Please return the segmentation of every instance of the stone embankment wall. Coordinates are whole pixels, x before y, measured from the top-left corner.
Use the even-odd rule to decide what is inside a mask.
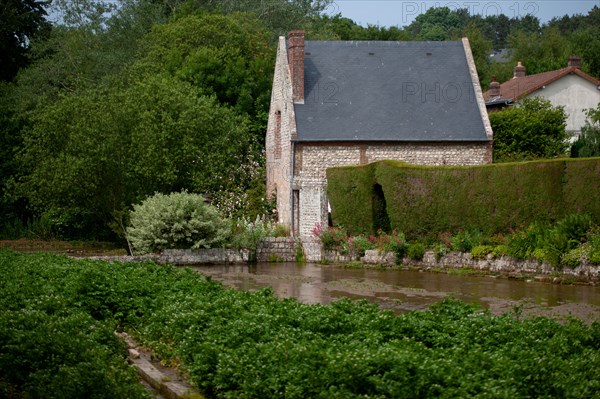
[[[396,265],[396,253],[373,250],[366,251],[365,256],[360,258],[351,254],[341,254],[337,251],[323,250],[321,243],[317,240],[308,240],[301,243],[289,237],[267,238],[259,245],[255,255],[249,250],[224,249],[220,248],[189,250],[166,250],[161,254],[138,256],[114,257],[97,257],[98,259],[109,260],[143,261],[148,260],[163,264],[167,263],[181,265],[204,264],[236,264],[247,263],[254,260],[261,262],[295,262],[299,253],[303,254],[304,260],[308,262],[338,264],[359,261],[364,264],[383,265]],[[490,255],[483,259],[474,259],[470,253],[463,253],[453,252],[436,259],[434,251],[426,251],[423,259],[418,261],[405,257],[402,261],[402,265],[427,269],[452,268],[467,268],[478,270],[510,274],[514,273],[548,275],[559,272],[564,275],[576,276],[592,280],[600,280],[600,265],[594,265],[583,262],[581,266],[574,268],[565,268],[558,270],[550,265],[532,260],[525,261],[506,256],[495,259]]]
[[[256,260],[260,262],[295,262],[297,249],[296,241],[290,237],[269,237],[264,239],[257,249]]]
[[[441,257],[438,259],[433,251],[426,251],[423,260],[417,261],[411,259],[406,256],[401,263],[406,266],[412,266],[426,268],[467,268],[478,270],[505,273],[540,274],[548,275],[557,272],[558,270],[550,265],[533,260],[521,260],[508,256],[504,256],[494,259],[490,254],[484,259],[474,259],[470,253],[463,253],[453,252]],[[376,250],[370,250],[365,252],[365,256],[361,258],[361,262],[366,264],[393,265],[397,262],[394,252],[380,252]],[[569,268],[565,267],[558,272],[562,274],[583,277],[590,279],[600,279],[600,265],[584,264],[575,268]]]

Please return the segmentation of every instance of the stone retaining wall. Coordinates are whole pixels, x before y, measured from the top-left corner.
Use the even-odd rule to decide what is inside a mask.
[[[210,248],[208,249],[187,249],[183,250],[179,249],[164,250],[158,259],[160,263],[169,263],[181,265],[198,264],[226,264],[245,263],[252,260],[252,254],[250,250],[242,250],[218,248]]]
[[[515,273],[548,275],[558,272],[564,275],[583,277],[590,280],[600,280],[600,265],[584,264],[575,268],[564,268],[559,271],[550,265],[532,260],[525,261],[506,256],[495,259],[490,255],[483,259],[474,259],[470,253],[464,253],[452,252],[437,259],[434,251],[426,251],[423,260],[416,261],[406,257],[402,260],[403,265],[428,269],[437,268],[465,268],[510,274]],[[292,237],[266,238],[259,247],[255,259],[261,262],[295,262],[298,248],[301,244],[304,257],[307,262],[337,264],[359,261],[365,264],[384,265],[396,265],[396,253],[373,250],[366,251],[365,256],[360,258],[351,254],[341,254],[337,251],[323,250],[321,243],[317,240],[307,240],[302,243],[297,242]],[[248,250],[214,248],[212,249],[182,250],[166,250],[161,254],[138,256],[112,257],[91,257],[106,260],[139,261],[151,260],[163,264],[167,263],[180,265],[203,264],[236,264],[247,263],[253,260],[252,251]]]
[[[420,261],[416,261],[406,257],[403,260],[402,265],[429,268],[471,268],[471,269],[505,273],[544,274],[546,275],[558,272],[555,268],[546,263],[540,263],[534,260],[522,260],[507,256],[503,256],[495,259],[490,254],[484,259],[474,259],[470,253],[464,253],[452,252],[438,259],[433,251],[426,251],[424,258]],[[376,250],[370,250],[365,252],[365,256],[360,259],[364,264],[394,265],[396,260],[394,252],[380,252]],[[578,276],[590,279],[600,279],[600,266],[589,264],[583,264],[575,268],[564,268],[559,272],[565,275]]]
[[[296,262],[296,243],[293,237],[267,237],[262,242],[257,249],[256,260],[260,262]]]

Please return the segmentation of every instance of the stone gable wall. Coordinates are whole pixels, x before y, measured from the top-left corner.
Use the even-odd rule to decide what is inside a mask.
[[[290,206],[291,152],[291,141],[296,132],[295,117],[292,98],[292,91],[285,39],[280,36],[277,54],[277,59],[275,69],[265,146],[266,150],[267,190],[267,195],[277,194],[277,206],[280,223],[289,224],[291,219]],[[277,127],[279,127],[279,140],[275,139]],[[280,112],[279,124],[275,115]],[[276,142],[280,143],[280,148],[276,149]]]

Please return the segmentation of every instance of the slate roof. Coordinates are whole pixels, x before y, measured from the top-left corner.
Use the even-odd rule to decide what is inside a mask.
[[[478,105],[462,42],[396,42],[374,41],[305,41],[305,95],[304,104],[295,104],[297,131],[297,141],[488,141]]]
[[[555,70],[526,76],[518,78],[514,78],[500,85],[500,96],[490,96],[489,90],[484,93],[484,100],[488,105],[517,101],[565,76],[571,74],[575,74],[591,82],[597,86],[600,85],[600,80],[596,79],[582,71],[576,67],[572,66]]]

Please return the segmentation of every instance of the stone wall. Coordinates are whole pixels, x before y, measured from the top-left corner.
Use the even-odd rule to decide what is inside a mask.
[[[279,223],[290,225],[291,221],[290,183],[291,177],[291,162],[292,152],[291,141],[296,133],[295,116],[293,103],[290,70],[288,62],[285,38],[280,37],[278,46],[268,123],[265,144],[266,156],[267,190],[268,195],[276,194]]]
[[[158,263],[168,263],[181,265],[200,264],[232,264],[249,262],[252,257],[251,250],[241,250],[218,248],[211,248],[207,249],[188,249],[182,250],[174,249],[162,251],[158,259]]]
[[[267,237],[262,242],[257,249],[256,258],[258,262],[296,262],[296,252],[297,246],[295,240],[290,237]]]
[[[457,269],[464,268],[509,274],[527,274],[550,275],[558,272],[550,265],[531,260],[525,261],[506,256],[494,259],[489,255],[484,259],[473,259],[470,253],[464,253],[452,252],[438,259],[433,251],[426,251],[423,260],[417,261],[404,257],[402,264],[426,269],[452,268]],[[298,245],[302,246],[303,253],[306,261],[315,263],[326,262],[332,264],[346,263],[358,260],[357,256],[350,254],[341,254],[336,251],[324,250],[319,240],[313,238],[300,243],[289,237],[281,238],[266,238],[260,246],[257,252],[257,260],[263,262],[295,262]],[[241,250],[214,248],[212,249],[182,250],[166,250],[161,254],[138,256],[92,257],[96,259],[120,261],[145,261],[149,260],[163,264],[189,265],[198,264],[239,264],[251,262],[252,254],[250,250]],[[600,265],[584,264],[576,268],[563,268],[559,274],[581,277],[593,281],[600,280]],[[368,250],[360,260],[363,264],[384,265],[392,266],[396,264],[396,257],[394,252],[380,252],[376,250]]]
[[[491,142],[475,142],[471,143],[376,143],[365,145],[357,143],[350,143],[342,145],[332,145],[298,144],[296,149],[295,178],[325,179],[327,168],[339,166],[351,166],[383,160],[398,160],[417,165],[444,166],[464,166],[488,164],[492,162]]]
[[[534,260],[521,260],[508,256],[504,256],[495,259],[489,254],[485,259],[474,259],[470,253],[463,253],[453,252],[445,255],[438,259],[433,251],[426,251],[424,258],[420,261],[416,261],[406,257],[401,263],[406,266],[412,266],[426,268],[468,268],[478,270],[503,273],[536,274],[548,275],[558,272],[555,268],[548,264],[539,262]],[[391,252],[380,252],[376,250],[370,250],[365,252],[365,256],[361,258],[361,262],[366,264],[387,265],[394,265],[396,260],[395,254]],[[564,268],[559,272],[565,275],[579,276],[595,280],[600,279],[600,265],[584,264],[575,268]]]

